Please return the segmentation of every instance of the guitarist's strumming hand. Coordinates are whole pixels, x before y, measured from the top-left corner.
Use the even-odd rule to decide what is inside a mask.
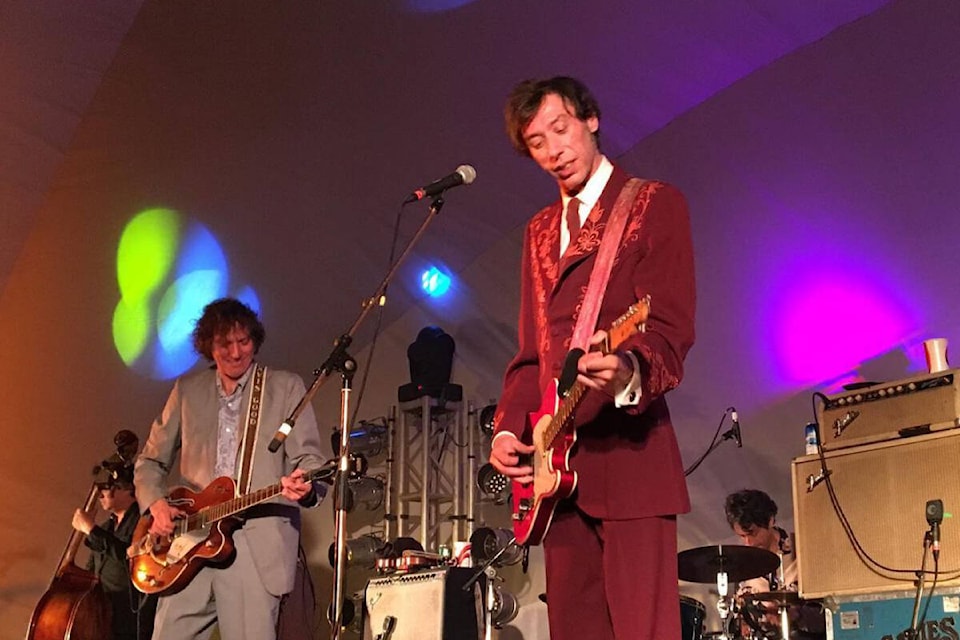
[[[536,451],[534,446],[524,444],[513,434],[509,432],[502,432],[493,439],[489,461],[501,474],[519,483],[528,483],[533,481],[533,468],[527,458]],[[520,463],[523,456],[523,464]]]
[[[174,530],[174,520],[187,514],[183,511],[170,505],[165,498],[160,498],[150,505],[149,510],[152,519],[152,523],[149,529],[149,533],[159,536],[166,536],[172,534]]]
[[[586,387],[598,390],[615,397],[628,387],[634,375],[634,365],[630,357],[620,352],[606,353],[607,348],[600,350],[592,350],[583,355],[578,361],[578,375],[577,380]],[[606,331],[596,331],[589,341],[591,347],[603,347],[607,340],[608,335]]]

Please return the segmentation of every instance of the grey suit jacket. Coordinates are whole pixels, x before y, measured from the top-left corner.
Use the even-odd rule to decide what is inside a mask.
[[[186,375],[177,380],[160,415],[154,421],[148,438],[135,464],[136,496],[145,509],[169,492],[168,477],[179,454],[180,483],[194,491],[202,491],[214,478],[218,428],[218,401],[215,370],[211,368]],[[323,464],[318,427],[312,407],[308,406],[299,416],[295,427],[275,454],[268,451],[268,445],[280,425],[290,414],[306,390],[302,379],[294,373],[267,368],[260,424],[255,444],[250,491],[274,484],[298,467],[309,471]],[[244,524],[243,530],[251,546],[254,562],[264,587],[274,596],[291,592],[294,584],[300,523],[284,517],[265,517],[250,520]],[[243,430],[249,397],[249,390],[245,390],[240,416]],[[289,500],[278,496],[277,502],[291,504]]]

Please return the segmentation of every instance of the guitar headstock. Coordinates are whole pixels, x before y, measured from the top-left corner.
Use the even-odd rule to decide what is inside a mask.
[[[634,333],[645,331],[645,324],[649,316],[650,308],[650,296],[648,295],[630,306],[627,311],[613,322],[608,331],[608,340],[609,350],[613,350]]]

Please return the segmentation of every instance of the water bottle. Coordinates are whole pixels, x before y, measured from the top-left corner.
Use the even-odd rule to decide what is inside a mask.
[[[818,448],[817,423],[808,423],[805,428],[805,451],[807,455],[818,454]]]

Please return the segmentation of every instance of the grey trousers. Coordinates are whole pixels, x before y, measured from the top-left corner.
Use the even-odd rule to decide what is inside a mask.
[[[236,557],[229,567],[221,569],[204,567],[183,590],[175,594],[160,597],[154,627],[153,640],[208,640],[218,622],[221,640],[275,640],[280,598],[267,592],[253,563],[246,537],[242,529],[234,533],[233,538],[236,548]]]

